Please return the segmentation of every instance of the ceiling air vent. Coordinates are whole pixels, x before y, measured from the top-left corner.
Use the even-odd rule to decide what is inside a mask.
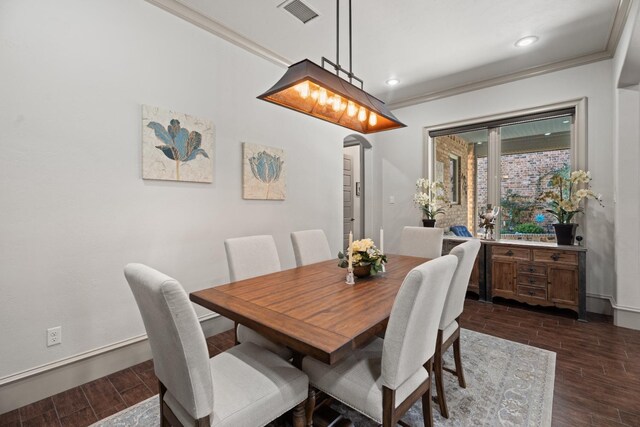
[[[319,15],[306,4],[299,0],[288,0],[278,6],[283,8],[293,15],[295,17],[305,24],[310,21],[319,16]]]

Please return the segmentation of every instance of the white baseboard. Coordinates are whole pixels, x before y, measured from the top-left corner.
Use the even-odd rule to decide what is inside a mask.
[[[146,334],[117,343],[60,360],[0,379],[0,415],[23,406],[129,367],[152,358]],[[230,320],[216,314],[204,316],[200,318],[203,330],[206,336],[211,336],[232,328],[233,324]]]
[[[587,293],[587,311],[611,315],[614,317],[614,325],[632,329],[640,330],[640,308],[625,306],[617,303],[612,296],[593,294]]]
[[[597,294],[587,293],[586,304],[586,308],[587,312],[609,315],[613,315],[613,310],[610,296],[601,295]]]

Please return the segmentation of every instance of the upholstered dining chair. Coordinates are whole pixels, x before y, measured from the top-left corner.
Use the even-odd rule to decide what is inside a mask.
[[[433,356],[435,352],[438,327],[446,295],[458,261],[455,256],[447,255],[420,265],[408,273],[395,299],[388,324],[385,339],[377,338],[365,347],[357,350],[336,365],[330,366],[309,357],[303,359],[302,368],[308,375],[311,386],[333,397],[386,427],[394,426],[400,418],[418,399],[422,399],[424,424],[429,427],[433,424],[431,404],[431,377]]]
[[[433,259],[441,256],[442,252],[443,235],[444,229],[440,228],[418,227],[407,226],[403,228],[401,236],[400,255],[420,257]]]
[[[326,235],[323,230],[318,229],[316,230],[308,230],[293,232],[291,234],[291,239],[297,266],[302,266],[329,260],[333,258]]]
[[[304,373],[273,353],[252,343],[243,343],[210,359],[204,335],[194,310],[183,287],[174,279],[147,266],[140,264],[130,264],[125,267],[125,275],[139,308],[148,336],[153,356],[155,374],[159,381],[161,426],[264,426],[294,407],[294,427],[302,427],[305,423],[304,406],[308,392],[308,378]]]
[[[460,350],[460,331],[459,318],[463,311],[466,293],[469,281],[481,244],[478,239],[472,239],[453,248],[449,254],[458,257],[458,263],[445,302],[440,322],[436,344],[436,353],[434,359],[434,369],[437,395],[440,412],[445,419],[449,417],[443,381],[443,355],[452,344],[456,371],[450,371],[457,376],[460,387],[466,388]]]
[[[226,239],[224,242],[231,281],[233,282],[280,271],[281,266],[275,242],[271,235],[257,235],[253,236]],[[235,324],[236,343],[250,342],[262,346],[288,360],[292,357],[291,351],[287,348],[273,342],[251,329],[241,324]]]

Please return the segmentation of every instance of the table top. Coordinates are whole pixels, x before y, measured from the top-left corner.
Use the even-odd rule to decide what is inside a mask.
[[[308,355],[328,364],[334,364],[348,355],[352,350],[365,344],[380,332],[385,330],[395,297],[409,270],[429,260],[422,258],[387,254],[388,260],[385,273],[363,279],[357,278],[355,286],[345,284],[346,270],[337,266],[337,259],[291,269],[190,293],[190,300],[248,327],[275,341],[287,346],[300,355]]]

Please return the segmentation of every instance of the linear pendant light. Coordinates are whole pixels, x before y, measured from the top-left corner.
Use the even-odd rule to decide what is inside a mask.
[[[307,59],[291,65],[280,80],[272,87],[257,98],[342,126],[364,134],[394,129],[406,126],[395,117],[382,101],[364,91],[363,82],[352,72],[351,35],[351,0],[349,0],[349,71],[339,65],[339,0],[336,0],[337,8],[337,59],[335,64],[322,56],[322,67]],[[335,74],[325,69],[325,64],[329,64],[334,70]],[[360,88],[354,85],[353,80],[360,82]],[[346,74],[349,81],[341,77],[340,73]]]

